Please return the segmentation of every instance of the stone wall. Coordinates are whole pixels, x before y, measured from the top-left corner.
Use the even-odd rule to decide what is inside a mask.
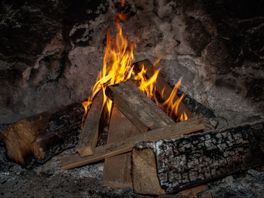
[[[26,3],[22,1],[2,1],[0,12],[1,19],[0,24],[0,87],[0,123],[10,122],[23,117],[47,110],[52,110],[64,105],[83,100],[88,94],[102,65],[102,60],[105,41],[105,34],[108,28],[113,27],[113,15],[120,9],[128,14],[128,19],[123,25],[128,38],[137,41],[136,56],[136,61],[147,58],[153,61],[157,58],[161,58],[162,74],[172,86],[181,76],[183,83],[182,89],[193,98],[215,111],[216,116],[233,124],[260,117],[264,109],[263,101],[264,93],[263,86],[264,78],[263,59],[264,55],[263,42],[264,15],[262,11],[264,6],[262,1],[255,1],[243,0],[238,5],[235,1],[221,0],[214,1],[204,0],[144,0],[126,1],[125,7],[121,8],[117,1],[107,0],[94,1],[88,0],[66,1],[59,0],[42,3],[31,0]]]

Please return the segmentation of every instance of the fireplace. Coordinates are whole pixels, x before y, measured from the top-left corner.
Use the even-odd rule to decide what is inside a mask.
[[[101,1],[80,0],[72,2],[59,0],[41,3],[32,1],[25,2],[7,1],[1,2],[0,47],[1,82],[0,107],[0,141],[1,181],[0,192],[2,197],[15,197],[15,191],[11,186],[17,186],[18,195],[33,196],[58,196],[80,197],[95,196],[131,196],[176,194],[180,196],[221,197],[229,195],[241,196],[241,188],[245,197],[252,195],[261,197],[263,180],[263,120],[264,116],[263,69],[263,25],[264,21],[262,1],[251,2],[246,0],[239,3],[225,0],[177,1]],[[119,153],[93,159],[106,147],[115,146],[116,142],[122,146],[114,147]],[[175,136],[169,132],[178,130],[181,135]],[[88,129],[96,132],[92,135],[83,132]],[[113,170],[117,170],[124,178],[117,177]],[[127,98],[135,98],[135,105]],[[141,131],[151,132],[142,136]],[[176,126],[165,128],[172,123]],[[42,187],[41,180],[47,183]],[[120,153],[120,147],[126,151]],[[159,125],[163,121],[167,124]]]

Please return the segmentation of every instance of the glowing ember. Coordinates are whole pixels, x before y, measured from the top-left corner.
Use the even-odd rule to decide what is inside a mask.
[[[159,106],[170,116],[178,120],[178,121],[187,120],[188,118],[187,114],[184,112],[179,113],[179,107],[181,103],[184,96],[183,94],[179,97],[177,97],[177,92],[181,84],[181,79],[176,83],[170,95],[164,102],[160,104],[156,98],[156,83],[159,73],[159,69],[156,69],[152,76],[148,79],[146,76],[147,69],[142,64],[141,71],[135,74],[133,70],[132,63],[134,60],[134,55],[135,43],[129,41],[123,34],[123,30],[121,25],[121,21],[124,21],[126,18],[125,14],[119,13],[115,16],[116,26],[117,32],[115,37],[111,37],[109,30],[107,33],[106,41],[106,45],[103,62],[103,67],[101,71],[98,76],[97,80],[92,89],[91,95],[82,103],[85,110],[85,118],[89,110],[89,108],[92,103],[94,98],[99,91],[102,91],[103,95],[103,105],[106,105],[108,113],[110,113],[112,108],[112,101],[106,96],[105,92],[107,87],[112,85],[121,83],[126,81],[130,79],[137,81],[139,89],[155,102]],[[160,61],[158,60],[155,64],[156,64]]]

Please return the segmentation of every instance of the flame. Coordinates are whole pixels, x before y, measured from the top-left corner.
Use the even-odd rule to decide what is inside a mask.
[[[184,93],[183,95],[182,93],[180,97],[177,97],[179,88],[181,85],[181,78],[174,86],[174,87],[167,99],[161,104],[161,106],[164,110],[169,116],[174,118],[175,117],[179,117],[177,118],[179,121],[183,121],[188,119],[186,112],[180,112],[179,110],[180,104],[181,104],[184,97]],[[164,96],[164,89],[163,89],[161,94],[163,98]]]
[[[112,106],[112,102],[107,96],[105,92],[107,87],[112,85],[121,83],[126,81],[130,79],[134,79],[137,83],[139,89],[155,102],[159,106],[170,116],[180,121],[189,119],[185,112],[179,113],[179,107],[184,97],[183,93],[180,97],[177,97],[177,93],[179,88],[181,84],[181,79],[176,83],[172,91],[167,99],[162,103],[158,102],[156,98],[156,84],[157,80],[160,70],[156,69],[151,77],[147,78],[147,70],[143,64],[141,71],[136,74],[133,70],[132,63],[134,60],[134,50],[136,46],[134,42],[129,40],[124,36],[122,27],[121,22],[125,20],[127,16],[122,13],[118,13],[115,17],[116,33],[115,37],[112,37],[110,31],[107,32],[106,39],[106,44],[103,61],[103,66],[91,91],[91,95],[82,103],[85,111],[84,118],[85,119],[95,96],[102,90],[103,96],[103,107],[105,106],[107,110],[109,117],[111,112]],[[154,68],[159,63],[160,59],[154,62]],[[164,90],[161,94],[162,95],[164,94]]]
[[[117,33],[115,37],[116,38],[112,38],[110,32],[107,32],[106,41],[106,45],[103,62],[103,67],[99,75],[95,84],[92,89],[92,93],[82,104],[85,110],[85,115],[86,115],[91,105],[94,98],[98,92],[102,90],[103,94],[103,105],[107,105],[107,109],[110,114],[112,106],[112,101],[106,96],[105,92],[107,87],[116,84],[127,81],[129,79],[130,79],[133,71],[132,62],[134,59],[134,54],[135,42],[129,42],[123,34],[123,30],[120,22],[116,19],[116,23]]]
[[[176,119],[179,121],[183,121],[188,119],[186,112],[180,112],[179,110],[180,104],[181,104],[184,97],[183,93],[179,98],[178,95],[178,91],[181,85],[181,79],[176,83],[173,89],[167,99],[162,103],[159,102],[156,97],[156,83],[160,70],[156,68],[153,74],[150,78],[146,78],[147,70],[143,64],[141,67],[141,71],[137,73],[137,74],[134,78],[138,83],[138,88],[157,104],[159,106],[171,117]],[[165,98],[165,93],[164,95],[165,88],[162,89],[161,96],[163,98]],[[154,64],[154,69],[156,66],[160,61],[160,59],[157,59]]]
[[[143,65],[141,70],[134,78],[137,82],[138,80],[138,88],[150,98],[154,100],[155,100],[156,84],[157,78],[159,74],[159,69],[155,70],[154,74],[148,79],[146,78],[147,68],[146,70],[144,65]]]

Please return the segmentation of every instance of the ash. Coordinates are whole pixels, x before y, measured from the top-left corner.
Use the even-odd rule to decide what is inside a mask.
[[[43,165],[36,167],[31,170],[26,169],[16,164],[11,162],[6,159],[5,151],[3,145],[1,145],[0,150],[0,197],[9,198],[20,197],[25,198],[32,197],[36,198],[57,197],[77,198],[88,197],[96,198],[103,197],[139,197],[139,198],[144,196],[134,194],[131,189],[124,189],[116,190],[103,186],[102,182],[103,170],[103,163],[86,166],[76,169],[64,171],[61,167],[60,160],[63,156],[72,151],[69,150],[55,157]]]
[[[64,171],[61,167],[60,160],[63,156],[72,151],[69,150],[55,157],[43,165],[36,167],[31,170],[26,169],[16,164],[11,162],[6,159],[5,151],[3,145],[0,145],[0,197],[8,198],[21,197],[26,198],[30,197],[39,198],[54,197],[85,198],[90,197],[94,198],[105,197],[112,197],[116,198],[121,197],[135,198],[148,197],[153,197],[134,194],[131,189],[122,189],[116,190],[103,186],[102,182],[103,172],[103,163],[99,163],[71,170]],[[220,180],[209,183],[209,189],[197,195],[200,198],[204,198],[210,196],[214,198],[226,197],[239,198],[263,197],[264,191],[264,169],[255,170],[251,169],[246,172],[246,173],[233,175]],[[175,195],[175,197],[184,198],[182,195]]]

